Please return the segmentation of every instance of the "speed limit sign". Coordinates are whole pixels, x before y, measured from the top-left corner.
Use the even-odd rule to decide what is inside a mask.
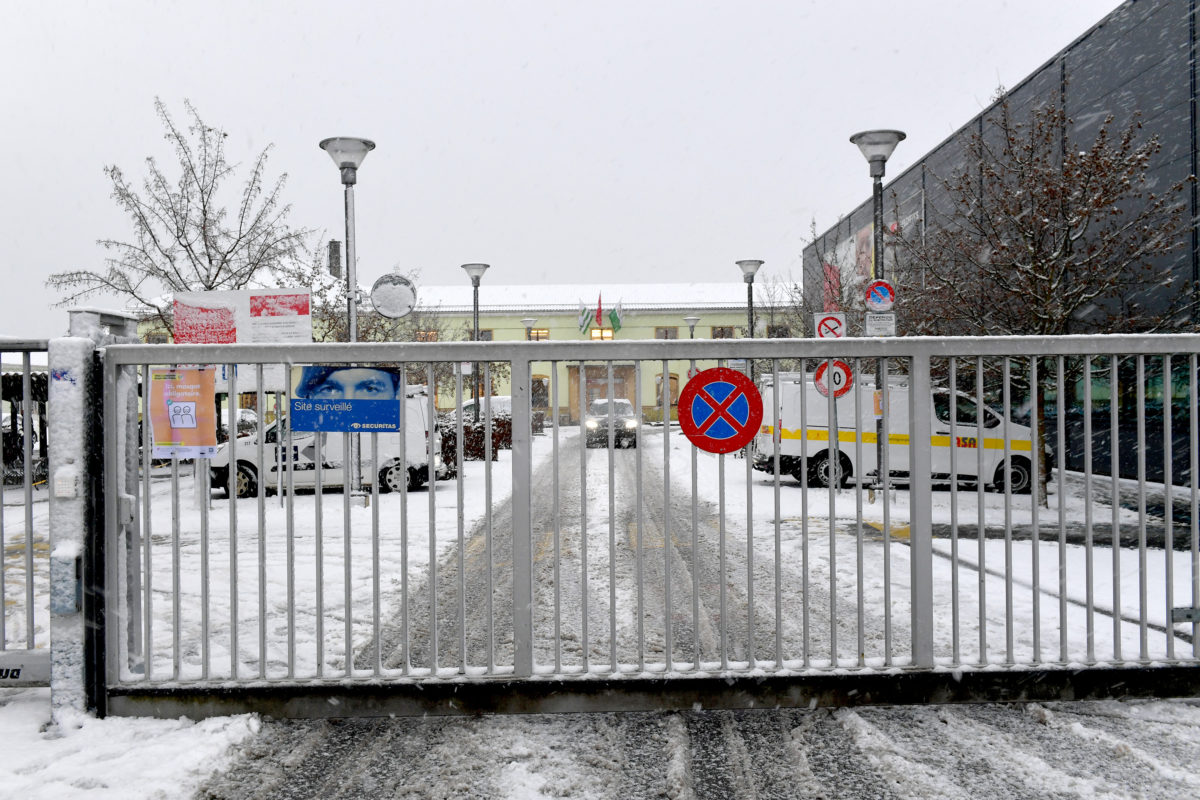
[[[819,364],[814,373],[814,384],[822,396],[828,397],[829,388],[831,384],[835,398],[839,398],[848,392],[853,383],[851,367],[844,361],[835,359],[831,361],[824,361]]]

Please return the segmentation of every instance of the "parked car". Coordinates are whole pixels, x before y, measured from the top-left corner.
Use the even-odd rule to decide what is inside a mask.
[[[632,403],[626,399],[616,399],[611,402],[606,399],[596,399],[589,404],[585,421],[587,447],[608,447],[611,426],[613,446],[617,448],[631,448],[637,446],[637,436],[638,418]]]

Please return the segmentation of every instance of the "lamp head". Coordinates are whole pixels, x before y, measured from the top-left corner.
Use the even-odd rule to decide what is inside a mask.
[[[857,146],[869,163],[872,177],[883,177],[886,162],[900,141],[904,140],[907,136],[904,132],[896,130],[872,130],[856,133],[850,137],[850,141]]]
[[[489,269],[489,265],[481,263],[470,263],[461,265],[470,278],[473,287],[478,287],[480,280],[485,272]]]
[[[520,320],[527,331],[536,323],[537,319],[535,318],[523,318]]]
[[[343,184],[352,185],[356,182],[356,171],[368,153],[375,148],[375,143],[366,139],[354,137],[333,137],[322,140],[318,145],[326,151],[341,170]]]
[[[697,316],[687,316],[682,319],[690,328],[694,328],[695,326],[701,319]]]
[[[754,277],[758,269],[765,263],[761,260],[740,260],[735,263],[742,269],[745,284],[746,283],[753,283]]]

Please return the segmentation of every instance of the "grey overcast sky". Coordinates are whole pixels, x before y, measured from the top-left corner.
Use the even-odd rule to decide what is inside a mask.
[[[846,137],[867,128],[899,128],[909,133],[887,166],[893,177],[984,107],[998,85],[1014,85],[1119,5],[1115,0],[909,0],[851,0],[527,2],[345,2],[210,0],[203,2],[5,2],[0,14],[0,141],[7,156],[0,196],[0,334],[48,338],[65,332],[66,315],[43,282],[55,270],[102,267],[99,237],[128,238],[131,225],[113,204],[103,166],[113,163],[139,178],[146,155],[171,158],[152,104],[160,96],[180,122],[189,98],[207,122],[228,131],[227,154],[244,164],[271,142],[270,175],[287,172],[292,224],[344,237],[342,194],[337,169],[316,143],[332,135],[361,135],[378,143],[361,168],[356,192],[359,280],[366,286],[394,266],[420,270],[420,284],[466,282],[460,263],[490,262],[482,291],[491,283],[628,283],[631,300],[639,282],[730,281],[731,292],[741,292],[737,258],[763,258],[765,278],[799,276],[800,255],[813,223],[822,231],[870,194],[867,164]]]

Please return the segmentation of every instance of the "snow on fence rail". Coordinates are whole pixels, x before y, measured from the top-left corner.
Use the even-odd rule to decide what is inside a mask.
[[[451,681],[799,674],[1147,663],[1195,664],[1200,586],[1197,523],[1197,335],[979,339],[805,340],[264,346],[111,346],[104,356],[107,550],[128,557],[108,559],[108,684],[124,692],[238,685],[410,684]],[[256,469],[277,469],[272,481],[256,473],[251,495],[238,499],[235,469],[227,486],[209,486],[209,464],[122,460],[130,390],[152,365],[188,363],[251,364],[258,409],[266,408],[261,369],[290,364],[389,364],[461,406],[468,361],[509,372],[513,447],[475,462],[459,459],[457,471],[408,491],[388,492],[382,475],[361,492],[328,493],[322,477],[351,467],[326,464],[320,454],[340,432],[315,441],[315,488],[299,491],[290,433],[235,442]],[[664,376],[747,358],[767,399],[760,436],[744,451],[718,456],[694,448],[676,424],[651,424],[679,413]],[[844,397],[812,399],[811,373],[834,357],[849,364],[854,380]],[[631,425],[588,414],[590,400],[625,398],[641,410]],[[531,401],[534,376],[542,374],[547,427],[534,436]],[[363,434],[362,459],[378,468],[384,435]],[[462,441],[460,422],[444,422],[438,434]],[[1131,456],[1135,478],[1121,477]]]

